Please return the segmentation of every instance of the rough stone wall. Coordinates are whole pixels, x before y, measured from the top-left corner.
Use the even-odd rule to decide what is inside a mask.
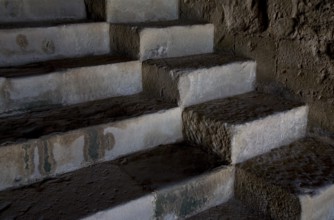
[[[297,99],[310,103],[309,130],[324,130],[334,134],[334,4],[334,0],[181,0],[181,17],[188,19],[203,19],[214,23],[216,27],[215,38],[216,50],[246,56],[256,60],[258,64],[257,75],[257,90],[278,94],[290,99]]]

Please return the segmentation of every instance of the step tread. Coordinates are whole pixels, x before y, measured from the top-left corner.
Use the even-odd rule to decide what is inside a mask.
[[[110,25],[114,26],[121,26],[125,27],[142,29],[147,28],[166,28],[176,26],[185,26],[200,25],[211,24],[208,22],[192,20],[186,20],[178,19],[180,20],[162,21],[147,22],[133,23],[129,23],[113,24]]]
[[[290,145],[273,150],[267,154],[256,157],[238,165],[238,168],[243,170],[265,180],[268,183],[285,189],[290,193],[297,195],[316,195],[321,188],[333,185],[334,181],[334,142],[330,143],[326,143],[316,138],[307,137]]]
[[[24,141],[41,137],[52,133],[65,132],[85,127],[108,123],[129,118],[173,108],[177,105],[173,103],[167,103],[159,99],[155,99],[149,98],[140,94],[135,95],[111,98],[102,100],[94,101],[68,106],[54,106],[36,109],[25,113],[10,115],[6,114],[0,115],[0,144],[5,145],[11,142]]]
[[[254,92],[244,94],[235,96],[223,99],[219,99],[186,108],[185,111],[189,112],[193,112],[200,116],[202,116],[209,120],[223,122],[229,124],[242,124],[258,119],[269,116],[275,113],[287,111],[297,107],[304,106],[305,104],[296,101],[292,101],[284,99],[271,95]]]
[[[6,67],[0,68],[0,77],[12,78],[15,77],[24,77],[31,76],[40,75],[57,71],[60,71],[72,68],[86,67],[93,66],[109,64],[124,62],[133,61],[133,59],[128,58],[119,56],[111,55],[101,55],[99,56],[92,56],[75,58],[71,58],[34,63],[20,66],[10,67]]]
[[[188,220],[238,220],[267,220],[271,219],[267,217],[258,211],[249,208],[237,199],[234,198],[219,206],[215,207],[212,208],[187,219]]]
[[[235,56],[231,55],[215,54],[200,54],[202,55],[197,55],[181,57],[177,58],[165,58],[161,59],[149,60],[143,62],[144,65],[152,65],[169,70],[170,71],[174,71],[177,75],[177,71],[189,71],[203,68],[207,68],[224,65],[235,62],[239,62],[250,61],[249,59]]]
[[[101,21],[96,21],[88,19],[83,19],[85,20],[79,19],[81,20],[75,19],[59,19],[50,21],[45,21],[39,22],[41,21],[31,22],[26,22],[6,23],[0,23],[0,30],[18,29],[29,28],[44,28],[57,26],[72,25],[76,24],[95,23],[101,23]]]
[[[185,144],[177,144],[173,145],[160,146],[152,150],[138,153],[113,161],[99,164],[43,181],[26,187],[0,192],[0,206],[5,207],[0,212],[0,218],[16,217],[16,219],[39,219],[43,217],[46,219],[77,219],[115,206],[143,196],[157,189],[160,189],[188,179],[195,176],[203,174],[220,166],[221,164],[218,158],[213,155],[207,153],[200,148],[196,148]]]

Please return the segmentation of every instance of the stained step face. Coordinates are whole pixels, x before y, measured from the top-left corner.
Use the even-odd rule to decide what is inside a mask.
[[[177,20],[179,17],[179,0],[154,0],[156,1],[148,0],[90,0],[86,1],[90,12],[95,17],[107,21],[111,23],[130,23],[152,21],[156,21]]]
[[[212,24],[198,23],[196,24],[188,22],[173,21],[171,22],[145,23],[141,24],[125,24],[119,25],[117,24],[111,25],[110,31],[111,37],[111,47],[113,51],[116,51],[124,55],[134,58],[142,60],[172,57],[177,57],[207,53],[213,52],[214,27]]]
[[[0,189],[24,185],[47,177],[72,171],[97,162],[113,160],[118,157],[142,150],[148,149],[159,145],[173,143],[182,140],[181,117],[181,110],[172,104],[153,99],[149,99],[138,95],[114,98],[59,108],[41,109],[19,115],[9,116],[3,115],[0,119],[0,168]]]
[[[192,215],[198,210],[211,207],[227,200],[232,196],[234,180],[233,176],[234,168],[222,166],[219,158],[208,154],[199,148],[178,144],[174,145],[160,146],[152,150],[128,156],[115,161],[99,164],[19,189],[0,192],[1,203],[5,205],[9,203],[9,207],[0,213],[0,218],[5,219],[13,216],[19,219],[82,219],[165,219],[169,217],[178,217],[182,218]],[[23,213],[19,211],[27,210]]]
[[[334,146],[330,144],[314,138],[307,138],[288,145],[274,150],[264,155],[256,157],[237,166],[236,179],[236,196],[247,204],[267,214],[273,219],[316,219],[329,220],[334,218],[334,188],[333,184],[334,178]]]
[[[9,27],[0,30],[0,67],[20,65],[37,62],[57,59],[78,57],[82,57],[90,55],[99,55],[111,53],[110,52],[109,24],[101,22],[102,23],[83,23],[60,25],[45,27],[33,27],[21,28]]]
[[[256,62],[240,58],[215,54],[207,54],[201,55],[177,58],[171,58],[145,61],[143,64],[143,83],[144,91],[148,94],[154,94],[169,101],[177,101],[180,106],[188,106],[201,103],[215,99],[237,95],[253,91],[256,78]]]
[[[1,23],[36,22],[34,21],[42,22],[40,21],[62,20],[67,19],[78,20],[82,20],[86,18],[86,8],[84,0],[59,0],[55,1],[35,0],[0,0],[0,19]]]
[[[233,164],[241,162],[258,155],[262,154],[282,145],[290,143],[304,136],[306,131],[308,107],[301,103],[288,101],[268,95],[253,92],[229,98],[216,100],[186,108],[182,115],[185,139],[194,144],[205,146],[221,156],[225,160]]]
[[[32,108],[50,105],[67,105],[102,99],[119,96],[123,96],[135,94],[142,91],[141,62],[113,56],[97,56],[95,57],[89,57],[50,61],[46,62],[10,68],[0,68],[0,113],[12,111],[28,110]]]

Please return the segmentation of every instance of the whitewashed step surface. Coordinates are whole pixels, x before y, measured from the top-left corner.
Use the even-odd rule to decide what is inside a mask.
[[[117,52],[130,57],[142,60],[163,58],[172,57],[177,57],[207,53],[212,53],[214,48],[214,24],[175,21],[169,22],[159,22],[135,24],[113,24],[110,29],[111,37],[111,47],[113,51]]]
[[[52,176],[76,170],[97,162],[113,160],[118,157],[164,144],[174,143],[182,140],[181,109],[174,104],[167,103],[160,100],[147,98],[140,95],[134,95],[125,97],[119,97],[64,107],[38,109],[34,111],[9,117],[5,115],[0,118],[0,190],[11,187],[23,185]]]
[[[38,107],[52,105],[67,105],[108,98],[135,94],[142,92],[142,83],[141,62],[114,56],[98,56],[96,57],[89,57],[73,59],[58,60],[13,68],[0,68],[0,113],[18,111],[24,111]]]
[[[87,17],[86,12],[86,8],[84,0],[50,0],[52,1],[46,0],[0,0],[0,23],[10,23],[33,22],[51,21],[60,20],[82,20]]]
[[[226,161],[233,164],[239,163],[258,155],[268,152],[273,149],[293,142],[305,136],[307,126],[308,110],[308,106],[299,102],[285,100],[274,96],[252,92],[224,99],[219,99],[185,108],[182,115],[183,121],[183,128],[185,139],[194,144],[206,147],[219,155]]]
[[[318,137],[316,138],[307,138],[299,140],[287,146],[283,146],[268,153],[251,159],[237,166],[236,175],[236,197],[240,199],[249,206],[266,214],[273,219],[291,219],[314,220],[334,220],[334,141],[326,142]]]
[[[87,1],[88,9],[93,16],[93,17],[113,23],[134,23],[141,22],[156,21],[177,20],[179,17],[179,0],[90,0]]]
[[[81,57],[92,55],[110,54],[109,23],[101,22],[98,23],[86,23],[64,24],[51,26],[18,28],[14,27],[8,27],[0,30],[0,67],[13,66],[43,61],[66,58]]]
[[[180,106],[188,106],[220,98],[224,98],[249,92],[254,89],[256,78],[256,62],[242,58],[216,54],[201,55],[177,58],[170,58],[154,60],[148,60],[143,63],[143,85],[145,93],[149,94],[153,94],[169,101],[177,101]]]

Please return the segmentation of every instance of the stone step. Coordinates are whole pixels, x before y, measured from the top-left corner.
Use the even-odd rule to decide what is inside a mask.
[[[273,150],[267,154],[256,157],[237,166],[236,177],[236,196],[241,200],[250,206],[268,214],[273,219],[313,219],[330,220],[334,219],[334,145],[334,141],[327,143],[317,138],[306,138],[289,145]]]
[[[111,23],[130,23],[141,22],[154,21],[177,20],[179,17],[179,0],[118,0],[88,0],[87,3],[89,12],[95,18],[110,22]]]
[[[111,219],[115,220],[156,219],[174,219],[188,217],[200,211],[220,204],[230,199],[233,195],[234,173],[234,168],[223,165],[218,157],[198,148],[183,144],[160,146],[152,150],[131,155],[114,161],[98,164],[22,188],[0,192],[0,206],[5,207],[0,213],[0,219],[66,219]]]
[[[308,108],[306,105],[298,102],[289,101],[273,96],[252,92],[224,99],[220,99],[197,105],[186,108],[182,114],[184,135],[186,140],[194,144],[206,147],[218,154],[225,160],[230,163],[235,164],[246,160],[253,157],[267,152],[274,148],[290,143],[304,136],[306,131],[307,124]]]
[[[92,56],[94,57],[74,58],[61,60],[57,60],[9,68],[0,68],[0,113],[27,110],[32,108],[50,105],[67,105],[119,96],[123,96],[135,94],[142,91],[142,86],[141,63],[138,61],[134,61],[126,58],[113,56]]]
[[[0,22],[3,23],[31,22],[49,21],[70,19],[73,20],[81,20],[87,18],[86,12],[86,8],[84,0],[59,0],[55,1],[37,0],[0,0]]]
[[[264,215],[260,211],[252,209],[246,206],[241,202],[238,200],[234,198],[223,204],[204,211],[187,219],[188,220],[270,220],[270,218]]]
[[[164,102],[160,100],[148,98],[140,95],[113,98],[64,107],[53,107],[40,109],[17,115],[0,115],[0,190],[5,188],[23,185],[52,176],[72,171],[97,162],[108,161],[127,154],[165,144],[174,143],[183,139],[181,125],[181,109],[174,104]]]
[[[216,54],[206,54],[193,56],[177,58],[170,58],[144,61],[143,66],[143,85],[145,93],[150,94],[154,94],[169,101],[177,101],[180,106],[188,106],[205,102],[211,100],[245,93],[253,90],[256,78],[256,62],[242,58]]]
[[[190,55],[194,55],[213,52],[214,28],[213,24],[210,24],[198,22],[199,23],[184,21],[170,21],[166,22],[158,22],[134,24],[112,24],[110,29],[111,37],[111,47],[113,51],[116,51],[124,55],[134,58],[142,60],[163,58],[172,57],[178,57]]]
[[[89,23],[76,23],[58,24],[51,26],[46,26],[42,23],[37,26],[36,25],[18,28],[16,25],[12,26],[5,26],[0,29],[0,67],[13,66],[49,60],[89,56],[95,55],[110,54],[110,38],[109,31],[110,27],[108,23],[101,22],[95,23],[91,22]]]

